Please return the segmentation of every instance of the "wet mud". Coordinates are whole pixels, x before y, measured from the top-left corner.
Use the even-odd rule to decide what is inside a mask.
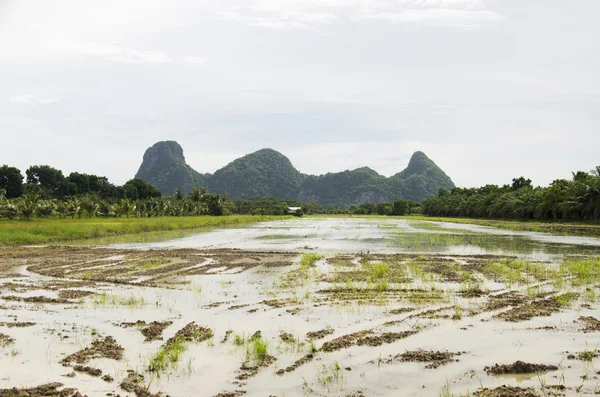
[[[73,362],[80,364],[86,363],[92,359],[105,358],[116,360],[120,360],[123,356],[124,348],[118,344],[114,338],[110,336],[103,338],[99,338],[93,341],[90,347],[85,348],[63,358],[61,363],[66,364]]]
[[[528,363],[521,361],[517,361],[512,364],[495,364],[492,366],[485,367],[485,372],[492,375],[507,374],[517,374],[540,373],[545,372],[554,371],[558,370],[558,366],[554,365],[536,364]]]
[[[484,236],[470,237],[472,251],[438,246],[416,252],[394,252],[409,243],[419,247],[434,240],[448,243],[457,237],[445,229],[423,237],[408,226],[409,239],[391,238],[381,230],[403,229],[402,223],[384,220],[376,224],[354,222],[352,230],[341,227],[331,242],[322,234],[318,221],[312,230],[297,231],[298,236],[318,235],[326,249],[322,251],[316,239],[309,250],[289,239],[256,239],[262,235],[294,232],[294,223],[270,230],[244,230],[246,240],[268,249],[235,249],[224,245],[198,249],[154,246],[140,247],[23,247],[0,251],[0,366],[7,374],[0,378],[1,395],[76,395],[79,391],[91,397],[126,394],[146,397],[192,395],[199,390],[206,396],[400,396],[451,395],[502,396],[559,395],[572,392],[590,396],[599,390],[593,366],[599,364],[597,332],[600,328],[597,281],[577,280],[577,273],[563,274],[564,253],[575,253],[584,258],[593,247],[575,252],[569,244],[548,246],[540,240],[525,246],[503,233],[500,250],[486,245]],[[545,383],[559,383],[552,372],[560,359],[571,359],[560,364],[564,386],[542,386],[535,374],[542,374]],[[152,371],[149,362],[160,354],[168,354],[168,365]],[[303,268],[301,252],[320,254],[310,265]],[[34,387],[59,378],[64,384]],[[335,246],[353,247],[353,252],[333,251]],[[368,229],[370,240],[355,236]],[[323,224],[343,224],[326,219]]]

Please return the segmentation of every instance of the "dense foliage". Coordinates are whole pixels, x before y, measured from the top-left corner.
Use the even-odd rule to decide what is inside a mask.
[[[513,184],[504,186],[488,185],[478,188],[455,188],[448,192],[441,189],[437,197],[426,200],[423,204],[422,210],[424,214],[439,216],[454,216],[518,219],[555,220],[600,220],[600,166],[588,173],[581,171],[574,173],[571,180],[559,179],[554,181],[547,187],[533,187],[531,181],[523,177],[513,179]]]
[[[207,188],[212,191],[226,194],[231,197],[244,199],[258,197],[294,198],[304,178],[305,177],[296,170],[287,157],[271,149],[263,149],[235,160],[217,171],[207,181]]]
[[[184,216],[239,214],[266,215],[286,215],[289,207],[301,207],[304,214],[357,214],[402,215],[415,210],[420,205],[415,202],[408,202],[400,199],[393,203],[363,204],[356,206],[333,205],[327,206],[293,200],[273,198],[256,198],[231,201],[226,195],[210,193],[204,189],[194,188],[187,194],[178,189],[172,196],[164,196],[153,186],[139,178],[132,179],[122,186],[116,186],[108,182],[107,178],[88,174],[72,173],[65,178],[62,171],[46,165],[29,167],[26,171],[27,179],[24,185],[22,173],[17,168],[6,166],[0,167],[0,218],[19,219],[62,217],[81,218],[104,217],[132,217]]]
[[[122,186],[116,186],[110,183],[106,177],[74,172],[65,177],[61,171],[47,165],[32,166],[25,171],[27,183],[23,184],[23,176],[19,169],[5,165],[0,170],[0,217],[12,219],[16,218],[47,217],[57,216],[62,217],[90,217],[101,216],[105,217],[134,216],[145,217],[169,215],[173,216],[192,215],[221,215],[228,211],[226,206],[229,202],[224,196],[208,193],[203,190],[193,189],[187,198],[180,192],[172,197],[161,197],[161,193],[152,185],[141,179],[135,178],[127,182]]]
[[[273,197],[283,199],[293,199],[304,202],[313,202],[325,206],[342,206],[390,202],[400,197],[407,200],[420,201],[436,195],[439,189],[451,189],[454,185],[449,177],[432,161],[422,152],[414,153],[407,168],[394,176],[387,178],[367,167],[359,168],[354,170],[315,176],[301,174],[284,155],[271,149],[263,149],[235,160],[212,174],[198,174],[186,164],[181,146],[172,140],[157,143],[146,151],[143,162],[136,176],[153,184],[164,194],[172,194],[177,188],[188,193],[193,186],[206,188],[210,191],[223,194],[236,199],[248,199],[258,197]]]
[[[186,163],[181,146],[176,141],[161,141],[146,150],[142,163],[135,177],[146,181],[153,185],[164,195],[172,195],[179,189],[186,193],[190,192],[193,187],[205,186],[207,176],[199,173],[193,169]]]

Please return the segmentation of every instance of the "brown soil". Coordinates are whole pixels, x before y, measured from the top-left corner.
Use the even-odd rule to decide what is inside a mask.
[[[145,341],[162,340],[163,338],[163,331],[171,325],[173,321],[165,321],[163,322],[153,321],[145,327],[140,329],[141,333],[146,337]]]
[[[277,370],[277,374],[281,375],[285,372],[291,372],[293,371],[302,365],[306,364],[314,359],[314,355],[312,354],[308,354],[297,360],[293,364],[289,366],[284,369]]]
[[[239,391],[229,392],[223,392],[216,395],[213,397],[239,397],[245,394],[246,394],[246,392],[242,390],[237,390]]]
[[[189,342],[201,342],[210,339],[213,335],[213,331],[209,328],[196,325],[195,322],[191,322],[181,329],[171,338],[166,342],[166,346],[167,345],[174,343],[176,339],[181,338]]]
[[[240,374],[235,377],[238,380],[245,380],[256,375],[259,371],[261,367],[267,367],[277,360],[275,357],[268,355],[264,361],[258,365],[250,366],[246,363],[243,363],[239,371]]]
[[[149,392],[145,386],[144,376],[132,370],[128,370],[128,376],[121,382],[120,387],[124,390],[128,392],[133,393],[138,397],[160,397],[163,395],[160,393],[154,394]]]
[[[473,393],[475,397],[540,397],[532,388],[523,388],[511,386],[503,385],[494,389],[482,388]]]
[[[297,254],[282,252],[258,252],[229,249],[200,250],[190,249],[157,249],[146,251],[131,249],[92,248],[86,247],[48,246],[49,247],[26,248],[0,251],[0,268],[10,268],[18,261],[26,261],[29,265],[29,270],[45,275],[63,278],[67,277],[75,279],[91,281],[105,281],[117,283],[151,286],[164,286],[180,276],[211,274],[222,272],[241,272],[258,266],[269,267],[291,266]],[[209,260],[211,262],[202,266],[197,265]],[[139,282],[140,277],[149,278],[143,282]],[[149,262],[156,263],[156,266],[146,266]]]
[[[321,339],[325,337],[334,333],[334,329],[330,328],[326,328],[318,331],[313,331],[309,332],[306,334],[306,338],[310,340],[310,339],[314,340]]]
[[[361,338],[356,341],[356,344],[360,346],[366,345],[371,346],[379,346],[385,343],[392,343],[399,339],[403,339],[415,334],[419,331],[404,331],[395,333],[392,332],[384,333],[379,336],[366,336]]]
[[[70,304],[75,302],[70,301],[66,299],[59,298],[59,299],[55,298],[51,298],[44,296],[22,297],[10,295],[8,296],[3,296],[2,299],[9,301],[15,301],[29,303],[36,303],[59,304]]]
[[[600,331],[600,320],[590,316],[583,316],[579,318],[579,321],[583,323],[584,325],[583,331],[586,332],[593,332]]]
[[[114,378],[110,375],[107,374],[102,377],[102,380],[108,383],[113,382],[114,380]]]
[[[324,343],[321,349],[326,352],[330,352],[343,349],[348,348],[356,344],[358,340],[365,337],[372,332],[370,331],[361,331],[354,333],[350,334],[339,337],[332,340]]]
[[[14,321],[16,322],[0,322],[0,326],[4,326],[9,328],[13,328],[18,327],[16,328],[28,327],[36,325],[36,323],[30,322],[18,322]]]
[[[235,310],[247,307],[250,305],[248,304],[242,304],[238,305],[233,305],[228,308],[228,310]]]
[[[405,313],[410,312],[416,310],[413,308],[396,308],[398,309],[393,309],[388,312],[388,313],[392,315],[396,315]]]
[[[485,372],[490,375],[507,374],[515,374],[538,373],[543,372],[554,371],[558,370],[558,366],[552,365],[536,364],[526,363],[522,361],[517,361],[512,364],[506,364],[502,365],[498,364],[494,364],[493,366],[484,368]]]
[[[4,347],[14,343],[14,339],[7,335],[2,333],[0,333],[0,347]]]
[[[264,300],[258,303],[263,304],[269,306],[273,308],[280,308],[284,307],[289,306],[295,303],[296,302],[290,299],[274,299],[270,300]]]
[[[424,368],[430,369],[434,369],[447,364],[458,361],[454,357],[466,353],[464,352],[457,352],[457,353],[437,351],[413,350],[415,351],[407,351],[394,357],[394,359],[404,362],[429,362]]]
[[[110,336],[108,336],[103,339],[97,339],[92,342],[92,346],[84,349],[65,357],[61,362],[66,364],[67,363],[74,362],[81,364],[88,362],[90,359],[99,358],[108,358],[116,360],[120,360],[122,357],[124,349]]]
[[[223,339],[221,342],[222,343],[226,343],[228,340],[230,336],[233,332],[232,330],[227,330]]]
[[[600,357],[600,352],[597,350],[593,350],[591,351],[587,351],[576,353],[574,354],[567,351],[567,359],[572,360],[577,360],[590,361],[591,358],[596,358]]]
[[[296,341],[296,340],[292,334],[284,332],[283,331],[280,335],[280,338],[283,342],[288,343],[295,343]]]
[[[525,303],[519,306],[500,313],[493,317],[511,322],[516,322],[529,320],[535,317],[549,316],[560,311],[561,307],[554,299],[540,299]]]
[[[98,377],[102,375],[102,370],[88,366],[78,365],[76,365],[72,367],[75,371],[89,374],[91,376]]]
[[[94,294],[94,292],[82,290],[63,290],[59,291],[59,298],[64,299],[79,299]]]
[[[63,384],[58,382],[54,382],[31,388],[22,388],[0,389],[0,396],[5,397],[50,397],[48,396],[57,397],[81,397],[81,394],[76,389],[68,388],[61,389]]]

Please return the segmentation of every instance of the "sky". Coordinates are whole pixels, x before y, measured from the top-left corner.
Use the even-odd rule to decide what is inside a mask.
[[[508,183],[522,174],[539,186],[600,164],[600,14],[599,0],[89,0],[0,0],[0,163],[25,169],[33,164],[47,164],[63,170],[65,174],[75,171],[107,176],[114,183],[121,184],[135,176],[147,148],[159,140],[176,140],[182,145],[188,163],[199,172],[213,172],[241,155],[267,147],[283,152],[302,173],[321,174],[368,166],[388,177],[405,168],[413,151],[422,150],[461,187]]]

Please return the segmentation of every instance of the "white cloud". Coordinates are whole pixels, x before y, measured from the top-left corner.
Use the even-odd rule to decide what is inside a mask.
[[[184,62],[197,66],[200,66],[205,64],[205,60],[203,57],[195,56],[185,56],[181,58]]]
[[[489,9],[489,1],[485,0],[330,0],[290,0],[286,1],[274,0],[258,0],[244,6],[220,5],[207,8],[215,12],[213,16],[219,19],[237,21],[248,25],[280,29],[312,28],[336,22],[351,22],[376,20],[407,24],[425,24],[447,28],[468,29],[477,29],[487,24],[503,20],[501,15]]]
[[[165,52],[152,50],[140,50],[127,48],[112,44],[84,43],[80,44],[76,44],[72,47],[75,52],[82,55],[100,57],[112,62],[125,63],[166,63],[171,62],[171,59]]]
[[[19,96],[14,96],[5,101],[4,103],[9,104],[37,104],[46,105],[54,103],[59,100],[55,98],[51,98],[39,97],[31,95],[21,95]]]

